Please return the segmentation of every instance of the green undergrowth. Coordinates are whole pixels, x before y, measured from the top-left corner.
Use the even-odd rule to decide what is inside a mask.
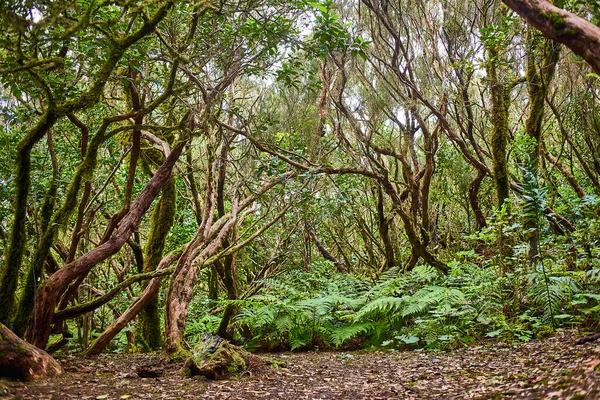
[[[352,274],[338,273],[329,261],[314,262],[309,271],[293,270],[274,279],[262,279],[260,292],[247,299],[231,301],[196,303],[195,309],[203,316],[188,327],[188,338],[192,341],[202,332],[214,332],[220,320],[218,313],[200,312],[203,307],[217,309],[234,302],[239,310],[230,327],[234,341],[249,349],[271,351],[284,350],[380,348],[398,349],[407,348],[448,349],[486,340],[525,341],[550,337],[559,329],[580,328],[585,331],[596,331],[600,324],[600,264],[596,215],[600,202],[595,198],[585,198],[570,210],[582,222],[576,233],[566,236],[554,235],[540,217],[539,230],[539,256],[532,262],[529,256],[524,221],[544,206],[542,189],[535,189],[533,184],[521,202],[501,210],[490,220],[489,226],[469,239],[491,250],[502,246],[509,246],[503,257],[498,251],[477,252],[473,250],[456,252],[448,263],[450,269],[447,275],[428,265],[419,265],[409,272],[393,267],[375,278],[367,274]]]
[[[328,262],[314,264],[311,272],[296,272],[283,279],[270,279],[263,281],[264,286],[260,293],[247,300],[236,301],[241,311],[233,321],[234,339],[249,349],[266,351],[372,347],[393,349],[410,348],[447,349],[488,339],[528,341],[535,338],[542,339],[552,335],[556,329],[597,324],[600,314],[599,269],[576,273],[554,269],[548,271],[550,299],[540,270],[534,270],[527,274],[513,273],[503,277],[497,265],[482,266],[469,262],[454,262],[447,277],[430,266],[420,265],[410,272],[403,274],[396,268],[388,270],[376,281],[353,275],[337,274]],[[214,322],[204,321],[208,330],[214,328]]]

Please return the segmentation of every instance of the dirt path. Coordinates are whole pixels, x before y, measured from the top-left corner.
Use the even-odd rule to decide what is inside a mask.
[[[175,365],[170,367],[163,378],[138,378],[134,372],[136,366],[157,359],[157,355],[105,355],[95,358],[68,357],[60,360],[67,373],[56,379],[28,384],[0,381],[8,393],[6,398],[27,399],[274,399],[362,399],[479,398],[600,399],[600,342],[577,346],[573,346],[574,338],[568,335],[561,335],[547,340],[513,345],[502,344],[475,346],[449,353],[439,352],[412,351],[389,353],[349,353],[333,352],[267,355],[276,362],[273,368],[254,369],[253,373],[241,378],[222,381],[212,381],[180,378]]]

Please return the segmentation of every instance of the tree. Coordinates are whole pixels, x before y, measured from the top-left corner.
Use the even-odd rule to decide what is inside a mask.
[[[561,8],[564,2],[560,1],[555,5],[546,0],[502,0],[505,4],[520,15],[530,24],[539,30],[546,37],[563,44],[570,48],[573,52],[583,58],[592,68],[598,74],[600,74],[600,47],[594,44],[600,42],[600,28],[586,20],[576,15]]]

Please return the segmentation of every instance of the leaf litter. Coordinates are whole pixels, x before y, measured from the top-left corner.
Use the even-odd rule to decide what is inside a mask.
[[[0,381],[0,398],[30,400],[111,399],[226,399],[230,400],[263,399],[483,399],[600,399],[600,341],[575,346],[575,336],[571,333],[558,333],[555,337],[526,343],[487,343],[445,352],[435,352],[419,350],[391,352],[320,352],[263,354],[255,358],[248,371],[240,376],[218,381],[182,378],[178,373],[179,365],[168,365],[163,376],[156,378],[139,378],[135,372],[138,366],[159,361],[159,354],[126,355],[122,354],[108,354],[90,358],[71,356],[58,358],[66,372],[61,377],[30,383]]]

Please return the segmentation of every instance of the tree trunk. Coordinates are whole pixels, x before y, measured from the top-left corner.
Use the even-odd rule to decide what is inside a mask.
[[[237,202],[234,201],[232,214],[228,221],[223,225],[215,238],[211,240],[210,232],[206,232],[206,239],[198,234],[188,245],[179,261],[170,283],[167,294],[165,314],[165,340],[163,344],[163,353],[169,358],[178,357],[184,345],[184,332],[186,324],[189,304],[193,297],[193,288],[196,282],[200,269],[204,267],[207,260],[218,252],[237,219]]]
[[[319,239],[313,227],[311,225],[309,228],[309,233],[317,248],[320,254],[327,260],[331,261],[335,266],[337,271],[341,273],[347,272],[342,262],[330,253],[324,246]]]
[[[493,175],[495,183],[497,195],[497,208],[501,209],[506,199],[509,199],[509,177],[507,161],[507,149],[509,133],[508,120],[508,105],[506,99],[506,92],[505,85],[499,80],[497,70],[497,61],[498,55],[496,49],[488,49],[489,59],[488,73],[490,84],[492,111],[492,125],[491,146],[493,161]]]
[[[600,74],[600,28],[580,17],[563,9],[556,6],[545,0],[502,0],[505,4],[525,19],[531,25],[542,32],[543,35],[550,39],[561,43],[567,46],[576,54],[583,58],[593,69],[598,74]]]
[[[133,203],[127,215],[123,218],[115,235],[109,240],[65,266],[50,277],[40,289],[37,296],[32,316],[26,336],[31,343],[41,348],[46,347],[51,331],[51,326],[54,321],[55,309],[59,302],[61,296],[72,281],[87,274],[94,266],[117,253],[130,237],[140,220],[171,175],[172,169],[180,155],[185,143],[183,142],[174,148],[165,161],[150,180],[138,197]]]
[[[470,205],[475,217],[476,231],[479,231],[487,226],[486,219],[481,209],[481,208],[478,196],[481,184],[486,175],[482,172],[478,171],[477,175],[470,185],[469,190],[468,196]]]
[[[383,270],[387,270],[396,266],[394,249],[391,237],[390,236],[389,227],[392,220],[385,217],[384,208],[384,200],[383,191],[380,184],[378,185],[377,194],[377,211],[379,232],[385,251],[385,263],[383,266]]]
[[[143,268],[143,272],[150,272],[156,269],[160,261],[165,246],[166,238],[173,224],[174,220],[176,204],[176,193],[175,180],[172,176],[167,182],[162,191],[161,199],[153,213],[152,217],[151,228],[145,251]],[[148,302],[141,315],[141,326],[143,341],[148,350],[157,350],[161,348],[162,344],[162,335],[160,327],[160,317],[158,300],[158,296],[154,295]]]
[[[10,236],[10,244],[5,253],[4,271],[0,279],[0,317],[0,323],[8,323],[14,311],[15,295],[18,283],[19,274],[27,240],[26,235],[26,228],[27,210],[31,181],[30,177],[31,171],[31,151],[33,147],[48,131],[57,120],[55,110],[51,109],[44,113],[37,123],[19,143],[17,147],[16,168],[15,178],[16,190],[14,201],[14,213]]]
[[[11,331],[7,327],[0,323],[0,377],[3,377],[25,381],[30,381],[61,374],[62,370],[59,364],[49,355],[44,351],[31,345],[19,338]]]
[[[536,44],[536,38],[530,30],[527,36],[527,63],[526,78],[528,83],[529,105],[529,113],[525,125],[525,131],[528,137],[534,142],[531,150],[528,155],[532,173],[536,178],[536,186],[538,180],[540,160],[540,149],[542,145],[542,125],[545,108],[545,102],[548,92],[548,88],[554,76],[560,53],[560,45],[545,39],[540,50]],[[525,215],[525,227],[528,231],[529,252],[528,256],[530,264],[534,264],[538,256],[539,242],[539,229],[537,217]],[[541,71],[538,70],[541,62]]]
[[[126,311],[105,330],[90,346],[85,352],[86,356],[96,355],[101,353],[115,336],[143,310],[155,299],[158,292],[164,276],[160,276],[152,279],[137,299],[128,307]],[[157,270],[161,270],[167,267],[181,256],[182,251],[174,251],[165,257],[160,263]]]

